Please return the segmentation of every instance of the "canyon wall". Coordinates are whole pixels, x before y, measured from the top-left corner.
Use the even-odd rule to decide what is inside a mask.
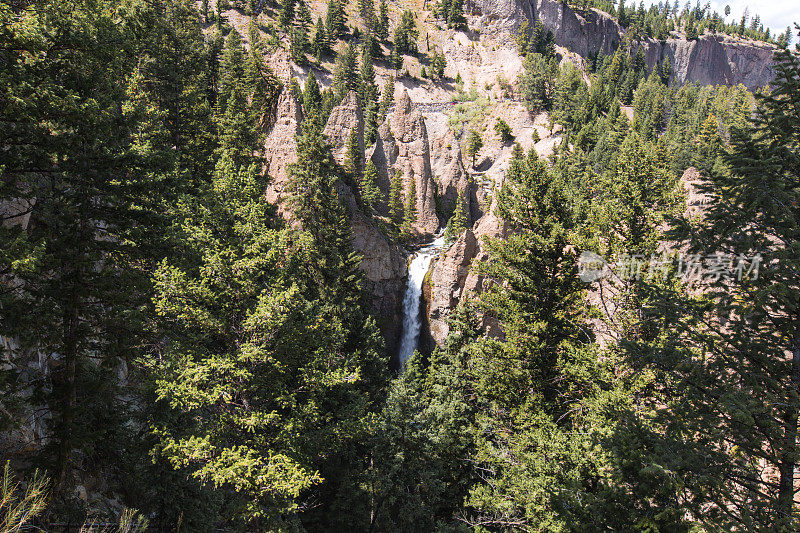
[[[663,41],[647,39],[642,42],[649,68],[662,63],[669,57],[673,70],[673,82],[680,84],[695,82],[714,85],[722,84],[731,85],[741,84],[752,90],[767,85],[774,76],[772,54],[775,46],[721,34],[707,34],[694,41],[673,37]],[[625,32],[610,15],[597,9],[577,10],[569,7],[559,0],[469,0],[469,8],[486,32],[510,43],[524,20],[539,20],[553,33],[556,44],[584,57],[600,51],[607,55],[613,53],[625,37]]]

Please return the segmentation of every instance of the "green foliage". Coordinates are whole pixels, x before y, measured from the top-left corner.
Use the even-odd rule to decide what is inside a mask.
[[[796,218],[798,168],[796,148],[800,142],[798,105],[800,63],[789,51],[778,54],[777,75],[771,92],[757,96],[757,113],[743,129],[732,134],[730,150],[721,152],[722,163],[711,170],[702,191],[715,198],[695,229],[686,222],[677,224],[672,236],[685,238],[691,253],[729,253],[736,257],[765,256],[758,272],[730,279],[725,276],[707,281],[707,297],[697,303],[679,293],[663,301],[666,313],[676,312],[678,318],[671,327],[669,342],[658,350],[641,350],[651,367],[663,368],[673,376],[678,399],[687,409],[659,412],[663,418],[677,420],[687,437],[679,452],[686,461],[702,462],[709,477],[692,479],[688,487],[696,494],[707,494],[709,502],[698,518],[710,528],[790,531],[799,527],[795,496],[798,365],[796,300],[785,296],[797,291]],[[701,133],[701,146],[714,136],[713,123],[708,119]],[[777,475],[769,481],[757,473],[766,467]],[[718,320],[726,320],[726,327],[714,327]]]
[[[463,0],[450,0],[449,5],[449,9],[447,9],[446,19],[449,27],[457,29],[466,29],[466,19],[464,15]]]
[[[318,61],[330,51],[329,41],[327,36],[327,32],[322,20],[322,17],[318,17],[313,36],[312,45],[313,52]]]
[[[418,208],[417,209],[418,200],[417,195],[416,180],[414,179],[409,180],[407,189],[405,193],[405,203],[404,207],[402,229],[404,233],[408,235],[411,233],[413,225],[417,222]]]
[[[338,54],[334,68],[333,77],[333,87],[336,95],[339,101],[345,98],[350,91],[358,91],[360,86],[359,79],[359,72],[356,62],[356,54],[354,49],[349,44],[345,44]]]
[[[348,137],[344,165],[336,164],[322,130],[332,108],[352,89],[364,107],[365,144],[373,143],[393,101],[394,79],[387,80],[379,100],[373,63],[390,28],[387,3],[358,2],[366,30],[356,29],[336,60],[332,89],[322,90],[310,71],[302,95],[304,118],[282,205],[290,224],[266,201],[264,138],[274,125],[281,85],[264,60],[287,35],[293,60],[321,59],[348,32],[343,1],[328,3],[327,27],[319,17],[310,43],[311,13],[305,0],[272,3],[247,27],[249,48],[221,13],[233,9],[255,14],[260,1],[218,2],[215,15],[206,2],[133,0],[66,3],[47,1],[0,4],[0,140],[0,332],[4,349],[0,389],[3,443],[31,432],[27,420],[35,413],[37,447],[10,449],[20,464],[44,468],[54,485],[46,512],[44,477],[16,484],[6,464],[0,501],[0,530],[14,531],[41,522],[109,520],[73,497],[78,483],[143,510],[123,512],[118,531],[157,530],[396,531],[530,530],[535,531],[793,531],[799,528],[795,499],[800,372],[797,233],[800,64],[788,50],[777,55],[775,84],[754,98],[744,87],[669,86],[673,68],[668,60],[649,71],[640,41],[683,30],[690,38],[715,31],[769,39],[758,16],[727,23],[706,7],[613,6],[605,0],[566,3],[590,18],[589,7],[611,8],[627,31],[613,54],[588,55],[586,73],[555,58],[552,36],[540,21],[523,25],[516,41],[526,63],[519,85],[531,112],[547,109],[562,141],[547,163],[515,146],[502,187],[491,194],[504,237],[485,238],[472,272],[476,285],[452,292],[458,303],[447,318],[431,316],[443,346],[414,355],[398,379],[388,382],[386,349],[365,306],[367,278],[353,249],[352,221],[384,224],[410,238],[419,214],[417,182],[390,168],[388,200],[378,186],[379,172],[355,132]],[[677,279],[606,279],[589,288],[578,276],[578,254],[593,250],[610,260],[658,255],[666,246],[705,256],[716,251],[763,259],[758,273],[694,284]],[[491,103],[474,87],[467,93],[459,73],[450,121],[474,166]],[[416,53],[416,14],[405,10],[395,30],[389,68],[403,68],[403,54]],[[702,173],[703,215],[685,220],[681,174],[690,164]],[[444,235],[448,243],[465,234],[469,190],[458,195]],[[463,29],[463,4],[446,0],[436,6],[437,17]],[[433,78],[445,75],[445,55],[433,48],[423,69]],[[505,142],[513,141],[509,124],[496,119],[493,131]],[[354,206],[340,199],[341,179],[357,193]],[[774,37],[788,47],[792,32]],[[297,79],[288,88],[300,96]]]
[[[4,466],[3,477],[0,483],[0,533],[15,533],[24,529],[45,510],[48,498],[47,489],[49,484],[47,479],[35,473],[32,479],[23,487],[21,483],[15,480],[10,470],[10,464],[7,460]]]
[[[338,0],[331,0],[328,4],[325,23],[329,46],[335,45],[336,41],[344,37],[346,32],[346,15],[344,9],[344,4]]]
[[[390,76],[385,83],[382,92],[379,106],[377,123],[382,123],[386,118],[389,109],[394,103],[395,79]]]
[[[321,117],[322,96],[320,92],[319,85],[313,72],[309,72],[309,74],[305,84],[303,95],[303,109],[306,117]]]
[[[529,110],[536,112],[549,108],[558,70],[558,65],[554,57],[549,60],[543,55],[538,53],[527,54],[524,64],[525,72],[520,75],[519,84],[522,95]]]
[[[529,21],[525,20],[521,25],[516,36],[516,42],[520,55],[525,56],[532,53],[539,54],[548,59],[555,56],[555,46],[554,37],[551,31],[546,29],[540,20],[536,20],[532,27]]]
[[[352,186],[358,186],[362,179],[363,175],[364,156],[363,149],[360,145],[357,134],[354,128],[347,140],[344,167],[346,173],[349,181]]]
[[[380,0],[379,7],[379,11],[376,26],[374,29],[375,33],[379,40],[384,41],[388,38],[389,20],[388,7],[385,0]]]
[[[476,157],[478,153],[483,146],[483,140],[481,135],[477,132],[473,130],[469,132],[466,143],[466,153],[471,161],[471,165],[474,167]]]
[[[446,58],[443,52],[439,52],[435,49],[430,59],[431,72],[432,76],[439,78],[444,77],[445,67],[446,69],[447,63]]]
[[[403,180],[399,169],[392,178],[390,183],[389,202],[389,209],[391,217],[396,224],[402,223],[404,214],[402,197],[403,199]]]
[[[406,10],[402,13],[400,23],[395,27],[393,40],[394,44],[394,50],[399,56],[415,54],[417,50],[417,45],[416,40],[419,34],[413,11]]]
[[[379,205],[385,201],[382,193],[377,184],[378,180],[378,170],[371,158],[367,163],[365,169],[359,188],[360,194],[364,201],[371,210],[376,210]]]
[[[494,127],[496,133],[500,139],[503,144],[510,142],[514,139],[511,127],[502,119],[498,119]]]
[[[295,8],[297,0],[282,0],[281,5],[281,9],[279,19],[279,24],[281,27],[288,28],[290,27],[294,19],[295,15]]]
[[[465,204],[465,200],[463,195],[459,195],[456,201],[455,209],[451,217],[447,223],[444,235],[445,241],[449,243],[455,241],[467,227],[467,216]]]

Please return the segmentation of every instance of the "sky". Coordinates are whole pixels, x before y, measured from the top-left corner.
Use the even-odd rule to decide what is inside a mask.
[[[784,33],[788,25],[794,27],[795,22],[800,23],[800,0],[772,0],[764,1],[742,0],[726,0],[720,1],[710,0],[711,8],[724,16],[724,5],[731,5],[731,15],[727,18],[726,22],[733,20],[739,21],[745,8],[749,8],[750,15],[759,14],[765,27],[769,27],[774,35],[776,31],[780,34]],[[645,5],[652,4],[658,4],[660,0],[645,0]],[[793,31],[793,43],[797,43],[797,32]],[[687,0],[679,0],[679,4],[682,8]],[[705,5],[707,0],[701,0],[701,6]],[[696,5],[696,0],[691,0],[692,5]],[[675,0],[669,0],[671,5]],[[632,3],[627,1],[626,6]],[[636,0],[637,6],[640,0]]]

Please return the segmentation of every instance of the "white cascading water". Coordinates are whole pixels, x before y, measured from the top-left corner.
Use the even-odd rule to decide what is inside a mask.
[[[431,261],[438,253],[444,244],[444,237],[439,237],[429,245],[419,250],[413,258],[409,267],[407,286],[403,303],[403,327],[399,350],[399,360],[401,368],[405,367],[406,362],[411,358],[418,345],[422,321],[420,303],[424,278],[429,268]]]

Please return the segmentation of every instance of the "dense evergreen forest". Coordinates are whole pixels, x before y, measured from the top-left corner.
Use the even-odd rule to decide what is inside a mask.
[[[541,23],[525,24],[515,39],[525,67],[515,90],[531,114],[545,113],[564,139],[547,158],[516,143],[503,183],[494,193],[494,213],[511,228],[506,238],[485,238],[486,255],[471,268],[488,282],[450,315],[447,342],[428,353],[417,352],[399,373],[390,368],[391,353],[366,300],[362,257],[353,249],[352,206],[374,217],[391,242],[411,243],[417,195],[393,175],[388,199],[378,187],[378,169],[365,156],[394,102],[394,78],[380,88],[373,66],[379,61],[401,76],[405,56],[422,57],[429,79],[445,78],[445,52],[425,44],[412,10],[363,0],[347,15],[346,3],[332,0],[316,22],[305,0],[236,2],[228,7],[184,0],[1,0],[0,15],[0,455],[5,466],[0,502],[0,531],[800,531],[798,422],[800,386],[800,46],[791,47],[792,35],[770,36],[756,16],[749,25],[727,25],[707,7],[633,8],[601,2],[571,3],[608,9],[630,32],[613,54],[592,54],[581,66],[564,60]],[[649,69],[638,41],[680,28],[689,34],[711,30],[776,42],[774,84],[752,94],[744,86],[674,85],[668,61]],[[263,149],[287,84],[303,108],[296,161],[288,166],[288,217],[264,196],[271,179]],[[364,113],[363,145],[351,134],[344,164],[337,163],[323,129],[333,109],[354,92]],[[303,83],[281,81],[264,57],[283,46],[297,65],[335,63],[326,89],[311,72]],[[456,86],[454,126],[471,167],[488,135],[457,114],[484,98]],[[251,15],[268,9],[275,20],[242,36],[222,14],[229,7]],[[468,12],[461,0],[444,0],[429,9],[449,29],[465,29]],[[448,213],[445,237],[451,244],[467,231],[467,209],[460,198]],[[607,258],[613,275],[592,284],[583,279],[585,251]],[[696,168],[703,213],[688,212],[684,171]],[[493,135],[514,146],[510,126],[500,119]],[[694,257],[709,275],[691,277],[685,258]],[[639,257],[638,273],[613,266]],[[354,205],[342,201],[341,184],[354,190]]]

